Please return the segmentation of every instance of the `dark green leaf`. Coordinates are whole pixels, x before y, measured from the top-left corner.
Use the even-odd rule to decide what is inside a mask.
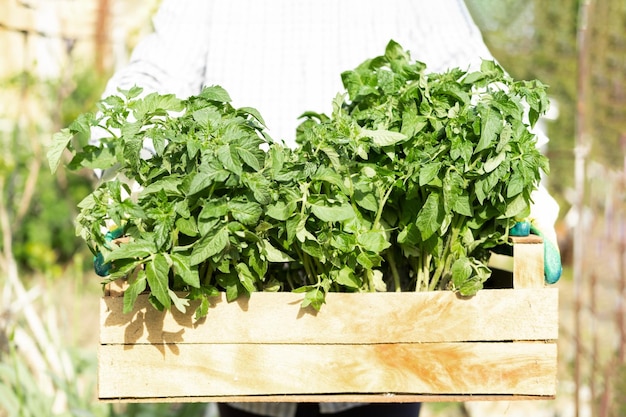
[[[197,265],[209,258],[219,253],[227,247],[229,243],[229,236],[227,228],[222,228],[214,234],[205,235],[193,246],[193,250],[191,254],[190,261],[190,265]]]
[[[252,225],[257,223],[259,219],[263,212],[263,210],[259,204],[254,202],[238,201],[232,200],[228,202],[228,208],[234,219],[240,222],[245,225]]]
[[[420,211],[416,220],[416,224],[422,236],[422,240],[426,240],[432,236],[440,227],[443,217],[443,213],[441,212],[440,199],[439,194],[431,193],[428,197],[424,205]]]

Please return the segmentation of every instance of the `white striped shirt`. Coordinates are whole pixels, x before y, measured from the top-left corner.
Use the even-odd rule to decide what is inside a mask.
[[[105,95],[114,94],[117,87],[129,88],[137,83],[147,91],[171,93],[184,97],[198,93],[203,86],[219,84],[230,93],[235,107],[248,106],[258,109],[266,121],[271,137],[293,144],[298,118],[305,110],[330,113],[332,100],[342,89],[340,73],[354,68],[364,60],[383,54],[386,45],[391,38],[410,51],[412,58],[425,62],[429,71],[438,72],[451,67],[478,67],[482,58],[493,59],[462,0],[227,0],[165,0],[154,19],[154,33],[146,37],[134,50],[128,66],[117,71],[108,84]]]
[[[477,68],[482,59],[493,59],[462,0],[165,0],[154,19],[154,33],[143,39],[133,52],[129,64],[116,72],[109,82],[103,96],[114,94],[118,87],[127,89],[135,85],[143,87],[146,92],[173,93],[183,98],[199,93],[203,86],[220,85],[228,91],[235,107],[248,106],[256,108],[265,119],[271,136],[293,145],[298,118],[305,110],[330,113],[332,100],[342,89],[340,73],[354,68],[366,59],[383,54],[386,44],[392,39],[410,51],[412,58],[426,63],[428,71],[439,72],[452,67]],[[269,417],[294,417],[296,403],[236,403],[234,407]],[[321,413],[333,413],[353,407],[355,403],[320,403]]]

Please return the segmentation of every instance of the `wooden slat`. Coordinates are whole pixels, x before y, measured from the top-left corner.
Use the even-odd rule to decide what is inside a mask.
[[[537,288],[541,288],[545,287],[544,270],[544,252],[543,239],[533,234],[526,237],[515,237],[511,238],[513,245],[513,287],[516,289]]]
[[[139,296],[134,313],[122,315],[122,297],[104,297],[101,302],[100,344],[119,343],[251,343],[378,343],[531,340],[556,340],[558,336],[558,290],[553,288],[521,290],[483,290],[473,297],[462,299],[451,292],[442,291],[418,293],[362,293],[356,294],[334,293],[327,294],[327,301],[318,312],[300,307],[303,295],[294,293],[254,293],[251,297],[231,303],[226,302],[224,296],[215,299],[206,319],[195,323],[190,313],[185,315],[177,311],[160,312],[150,306],[145,295]]]
[[[342,393],[360,394],[499,395],[553,395],[556,390],[557,349],[555,343],[517,342],[513,343],[439,343],[352,345],[278,345],[236,344],[135,345],[131,347],[122,345],[106,345],[100,347],[100,365],[99,382],[100,398],[108,399],[176,397],[333,394]]]
[[[202,396],[186,397],[188,396],[153,398],[102,398],[98,401],[105,403],[152,403],[156,401],[163,403],[201,402],[205,403],[212,402],[349,402],[382,403],[429,402],[500,401],[554,400],[557,395],[520,395],[472,394],[465,395],[459,394],[445,394],[441,395],[423,394],[394,394],[390,393],[378,394],[357,394],[347,393],[343,394],[271,395],[245,396],[235,396],[231,395],[221,396]]]
[[[99,364],[99,399],[105,401],[185,402],[190,401],[315,401],[383,402],[542,399],[554,398],[556,391],[558,320],[558,289],[544,287],[542,241],[531,238],[513,238],[514,254],[512,265],[515,289],[483,290],[473,297],[462,299],[451,292],[401,293],[329,294],[320,312],[300,307],[303,295],[292,293],[255,293],[251,297],[227,303],[224,296],[214,298],[208,317],[198,322],[178,311],[158,312],[149,305],[146,295],[140,295],[133,313],[122,315],[122,290],[113,289],[101,301]]]

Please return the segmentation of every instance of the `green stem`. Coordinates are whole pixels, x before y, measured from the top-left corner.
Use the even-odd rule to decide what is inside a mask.
[[[424,258],[426,255],[423,249],[420,249],[420,253],[417,262],[417,270],[416,268],[417,273],[416,286],[415,290],[417,291],[421,291],[422,289],[423,284],[424,280]]]
[[[441,257],[441,261],[437,267],[431,279],[429,286],[429,290],[434,291],[437,287],[443,273],[451,267],[451,253],[452,243],[457,240],[460,232],[460,225],[462,224],[463,220],[462,216],[455,216],[452,222],[451,229],[451,233],[447,240]]]
[[[401,285],[400,278],[396,263],[394,251],[395,250],[391,249],[387,252],[387,262],[388,262],[391,269],[392,274],[394,282],[395,289],[396,293],[401,291]]]
[[[300,259],[305,271],[305,275],[308,281],[312,284],[315,282],[317,275],[311,258],[308,254],[304,252],[296,245],[294,248],[298,255]]]
[[[423,292],[423,289],[429,289],[429,281],[431,280],[430,273],[430,267],[433,256],[430,252],[422,251],[422,279],[419,290]]]
[[[382,196],[379,202],[379,207],[373,224],[373,228],[374,230],[378,230],[379,223],[382,216],[383,210],[386,203],[393,189],[393,185],[390,185],[383,197]]]

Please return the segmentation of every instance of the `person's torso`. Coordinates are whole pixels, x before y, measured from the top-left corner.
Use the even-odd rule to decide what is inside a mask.
[[[429,71],[440,71],[453,66],[467,67],[482,58],[489,58],[476,28],[472,26],[465,9],[458,10],[457,1],[393,0],[383,2],[370,0],[274,0],[270,1],[245,0],[213,1],[210,7],[211,16],[205,85],[221,84],[230,94],[236,107],[248,106],[257,108],[265,119],[271,135],[292,144],[299,116],[305,111],[330,112],[332,99],[343,90],[340,73],[352,69],[365,60],[383,54],[386,44],[392,39],[410,51],[412,58],[426,62]],[[468,45],[468,39],[476,37],[478,46]]]

